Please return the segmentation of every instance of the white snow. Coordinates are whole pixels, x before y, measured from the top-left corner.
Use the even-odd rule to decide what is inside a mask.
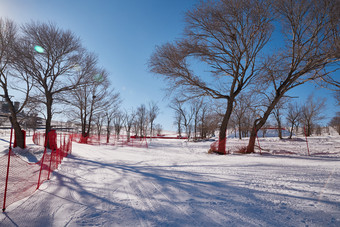
[[[54,172],[51,180],[44,182],[39,190],[29,197],[11,205],[0,216],[0,226],[340,226],[340,137],[314,137],[309,140],[311,153],[316,155],[307,156],[306,141],[280,141],[275,138],[260,139],[264,154],[238,155],[234,154],[223,156],[207,154],[211,142],[187,142],[183,140],[162,140],[153,139],[148,148],[102,146],[95,146],[73,143],[73,154],[66,158],[58,170]],[[248,140],[228,139],[227,143],[230,150],[246,145]],[[296,154],[272,155],[280,150],[292,152]],[[7,147],[1,143],[0,147]],[[34,148],[32,152],[38,152]]]

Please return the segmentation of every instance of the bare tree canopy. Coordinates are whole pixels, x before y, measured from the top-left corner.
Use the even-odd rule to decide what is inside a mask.
[[[289,139],[291,139],[293,134],[294,127],[298,128],[300,121],[301,123],[301,116],[302,108],[296,103],[289,103],[288,106],[286,118],[286,120],[290,128],[289,131],[290,132]]]
[[[302,0],[298,1],[282,0],[273,2],[274,11],[277,13],[283,29],[285,46],[281,51],[275,52],[267,61],[263,68],[261,79],[259,82],[261,92],[272,98],[270,103],[264,112],[262,116],[255,120],[252,131],[256,132],[263,126],[274,108],[286,92],[309,81],[314,81],[321,78],[330,77],[335,78],[334,72],[338,70],[339,55],[339,20],[338,11],[333,11],[338,1],[318,0]],[[249,152],[254,152],[256,134],[252,132],[247,149]]]
[[[72,90],[79,86],[85,82],[83,74],[77,72],[80,63],[83,59],[83,55],[84,51],[79,40],[71,31],[59,29],[55,24],[49,23],[44,23],[32,22],[23,26],[22,27],[23,36],[20,42],[21,44],[21,57],[20,64],[21,70],[29,74],[35,82],[36,93],[35,100],[44,104],[46,111],[46,131],[49,131],[51,126],[52,110],[53,101],[65,92]]]
[[[93,57],[87,58],[89,62],[85,64],[79,69],[81,73],[86,74],[89,79],[88,82],[78,87],[70,92],[68,99],[63,100],[72,106],[77,111],[72,111],[73,119],[81,122],[81,126],[82,136],[85,137],[89,135],[91,130],[91,126],[93,121],[93,117],[98,114],[105,115],[109,114],[111,119],[121,101],[119,93],[116,93],[114,89],[110,88],[110,84],[108,78],[108,74],[105,70],[97,68],[94,61]],[[93,68],[88,66],[93,64]],[[84,69],[87,72],[83,72]]]
[[[313,94],[311,95],[310,95],[301,109],[301,121],[305,127],[307,136],[310,136],[318,122],[318,121],[323,120],[325,116],[323,115],[325,107],[325,104],[326,100],[324,99],[319,98],[315,99]]]
[[[186,14],[186,27],[184,39],[174,43],[168,43],[162,46],[156,48],[155,53],[151,57],[149,61],[150,70],[155,73],[160,74],[168,81],[171,89],[179,91],[181,96],[186,99],[201,96],[209,96],[216,99],[227,99],[227,106],[220,130],[220,140],[225,140],[227,126],[233,107],[233,103],[236,96],[251,83],[258,74],[258,56],[271,35],[272,29],[270,22],[272,18],[270,10],[270,4],[266,1],[238,0],[224,0],[220,1],[203,1]],[[190,66],[190,61],[192,58],[201,62],[208,66],[210,70],[210,75],[195,73]],[[220,146],[218,152],[225,153],[225,147]]]
[[[250,94],[240,94],[235,101],[235,103],[232,116],[232,123],[234,123],[235,127],[235,134],[236,132],[236,127],[238,128],[239,138],[240,139],[242,139],[242,132],[244,136],[248,131],[250,131],[251,127],[248,123],[252,120],[252,114],[254,110],[253,109],[254,101],[251,96]]]

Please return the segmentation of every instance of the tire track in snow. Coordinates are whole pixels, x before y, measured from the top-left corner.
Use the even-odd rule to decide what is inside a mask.
[[[140,226],[144,227],[147,226],[151,226],[151,225],[148,220],[144,220],[141,213],[138,209],[138,208],[131,197],[130,194],[133,191],[130,185],[128,183],[126,188],[125,186],[124,188],[125,192],[128,199],[131,207],[132,207],[135,214],[135,215],[139,221],[140,225]],[[128,190],[127,191],[127,186],[130,189]]]
[[[177,205],[167,196],[159,189],[151,179],[146,179],[142,181],[141,180],[137,180],[138,183],[137,186],[143,198],[147,195],[147,191],[151,191],[149,187],[145,187],[145,182],[150,182],[152,188],[156,189],[156,190],[161,193],[159,194],[169,202],[167,203],[174,205],[179,212],[179,214],[183,214],[190,219],[197,225],[194,226],[200,226],[203,224],[201,223],[197,223],[197,222],[194,217],[188,213],[185,209],[181,208]],[[207,221],[211,223],[214,223],[219,226],[222,226],[223,224],[210,217],[210,216],[201,212],[200,211],[200,216],[205,216]],[[156,204],[150,201],[157,201],[157,200],[154,196],[149,194],[148,199],[149,197],[148,202],[152,204]],[[174,173],[170,172],[172,179],[175,179],[179,177],[174,174]],[[144,165],[149,167],[152,170],[153,166],[147,163],[143,163]],[[176,187],[170,186],[174,189],[178,190],[178,194],[181,194],[181,191]],[[189,204],[185,205],[188,206],[194,211],[198,211]],[[169,208],[165,208],[163,213],[167,212]],[[158,205],[153,205],[152,207],[156,206],[160,207],[159,203],[155,203]],[[144,185],[144,189],[142,191],[141,189]],[[213,213],[216,211],[212,210],[210,211]],[[178,220],[181,222],[184,220]]]
[[[180,223],[177,221],[183,221],[177,217],[179,216],[177,215],[170,216],[174,213],[169,213],[169,208],[174,209],[168,205],[173,203],[167,197],[168,206],[165,205],[151,193],[152,189],[159,191],[154,185],[153,183],[149,183],[146,187],[144,181],[139,180],[127,183],[129,190],[126,191],[128,197],[131,205],[133,207],[134,211],[142,226],[153,226],[157,224],[162,223],[162,225],[170,225],[176,223]],[[176,212],[176,214],[182,214],[183,210],[181,209],[177,209],[181,212]],[[135,198],[132,198],[131,195],[135,195]],[[187,213],[186,217],[187,216],[191,217]]]
[[[197,226],[201,225],[189,214],[188,213],[186,210],[180,207],[176,204],[172,202],[170,198],[166,195],[151,181],[151,183],[156,190],[160,192],[165,199],[170,203],[174,205],[175,205],[175,207],[182,213],[186,215],[184,216],[186,216],[193,221],[193,224],[194,222],[196,226]]]

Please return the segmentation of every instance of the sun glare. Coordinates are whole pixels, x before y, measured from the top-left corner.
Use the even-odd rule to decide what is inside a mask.
[[[43,47],[36,45],[34,48],[35,51],[39,53],[44,53],[45,51]]]

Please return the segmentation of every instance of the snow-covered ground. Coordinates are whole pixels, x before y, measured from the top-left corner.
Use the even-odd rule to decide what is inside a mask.
[[[313,137],[309,141],[309,147],[313,155],[307,156],[306,142],[302,140],[288,141],[279,141],[275,138],[259,139],[264,155],[255,154],[247,155],[229,155],[223,156],[207,154],[211,142],[188,142],[181,140],[152,140],[148,149],[142,148],[103,146],[95,146],[73,143],[73,152],[53,175],[50,181],[44,182],[39,190],[29,197],[11,205],[0,216],[0,226],[340,226],[340,137]],[[229,150],[246,145],[247,140],[228,139]],[[28,152],[39,153],[35,147]],[[28,161],[31,155],[22,154]],[[1,148],[6,149],[6,144],[0,143]],[[287,150],[295,154],[287,155]]]

